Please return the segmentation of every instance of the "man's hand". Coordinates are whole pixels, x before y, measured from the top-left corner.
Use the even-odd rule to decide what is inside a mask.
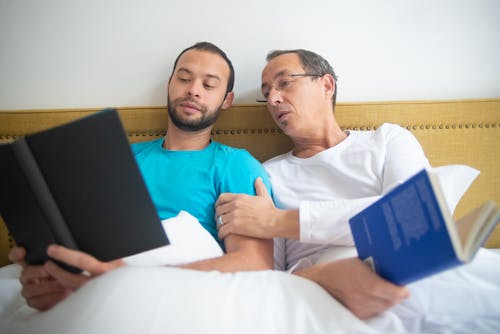
[[[21,293],[26,300],[28,305],[39,310],[48,310],[61,301],[93,277],[118,267],[124,264],[122,260],[117,260],[106,263],[97,260],[91,256],[82,252],[71,250],[61,246],[51,245],[47,251],[48,255],[53,258],[79,268],[85,271],[86,275],[70,273],[64,270],[51,261],[46,262],[44,265],[30,265],[26,264],[25,259],[26,252],[24,248],[17,247],[12,249],[9,253],[9,259],[23,267],[20,278],[22,289]]]
[[[220,195],[216,203],[216,222],[220,215],[223,225],[217,224],[219,238],[223,239],[230,234],[238,234],[257,238],[270,239],[277,236],[278,223],[280,212],[275,206],[261,178],[257,178],[255,184],[256,196],[241,194],[224,193]]]
[[[49,260],[44,266],[45,270],[60,283],[67,288],[74,291],[86,283],[92,278],[95,277],[124,265],[126,264],[120,259],[108,262],[102,262],[90,255],[81,251],[73,250],[57,245],[50,245],[47,250],[47,254],[54,259],[83,270],[85,274],[74,274],[63,269]]]
[[[409,290],[405,287],[395,285],[383,279],[377,275],[364,263],[357,258],[350,258],[328,263],[321,263],[294,273],[298,275],[309,279],[319,284],[326,290],[336,299],[349,309],[357,316],[362,319],[370,318],[380,313],[401,302],[409,296]]]
[[[28,305],[41,311],[49,309],[69,295],[71,291],[55,280],[47,271],[43,265],[27,265],[25,261],[26,252],[24,248],[16,247],[9,252],[9,258],[13,263],[17,263],[23,267],[20,278],[20,281],[22,286],[21,295],[25,298]]]

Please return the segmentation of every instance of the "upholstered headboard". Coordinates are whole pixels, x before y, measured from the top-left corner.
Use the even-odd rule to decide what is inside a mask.
[[[459,204],[456,211],[457,218],[487,199],[492,199],[500,204],[500,99],[485,100],[389,102],[369,103],[346,103],[338,105],[335,112],[340,125],[346,129],[372,130],[385,122],[397,123],[413,132],[420,142],[433,166],[449,164],[466,164],[479,169],[481,173]],[[292,144],[273,122],[264,105],[238,105],[222,113],[213,130],[213,139],[234,146],[247,148],[255,157],[262,161],[290,149]],[[88,109],[70,110],[32,110],[0,111],[0,142],[9,142],[20,136],[63,123],[96,111]],[[167,124],[165,107],[148,107],[146,108],[119,108],[120,115],[131,142],[143,141],[164,136]],[[13,242],[8,236],[4,223],[0,221],[0,266],[7,263],[6,255]],[[500,229],[498,227],[487,243],[487,247],[500,248]]]

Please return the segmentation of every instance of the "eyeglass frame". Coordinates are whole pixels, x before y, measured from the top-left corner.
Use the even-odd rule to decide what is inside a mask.
[[[323,75],[311,73],[295,73],[291,74],[285,74],[279,77],[287,77],[285,76],[292,77],[322,77]],[[267,98],[264,99],[256,99],[256,102],[265,103],[269,102]],[[277,87],[274,84],[269,87],[271,87],[270,91],[273,87],[279,92],[281,91],[281,89]],[[277,80],[279,78],[277,78],[273,80],[273,82]]]

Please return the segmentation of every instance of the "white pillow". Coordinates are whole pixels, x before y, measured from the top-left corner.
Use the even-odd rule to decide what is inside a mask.
[[[137,266],[148,266],[177,265],[218,257],[223,255],[223,251],[217,242],[207,230],[199,223],[198,219],[185,211],[180,211],[176,217],[168,219],[162,221],[163,228],[170,241],[169,245],[161,247],[130,256],[123,259],[128,265]]]

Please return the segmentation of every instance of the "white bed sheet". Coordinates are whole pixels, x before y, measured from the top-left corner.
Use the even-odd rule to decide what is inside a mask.
[[[216,272],[203,272],[161,267],[125,267],[99,277],[48,312],[39,313],[26,306],[19,294],[20,285],[17,280],[19,269],[15,264],[0,269],[0,333],[241,333],[488,333],[500,333],[500,251],[481,249],[472,263],[409,285],[411,297],[401,304],[376,317],[364,322],[359,320],[318,286],[306,280],[285,273],[270,271],[229,274]]]

